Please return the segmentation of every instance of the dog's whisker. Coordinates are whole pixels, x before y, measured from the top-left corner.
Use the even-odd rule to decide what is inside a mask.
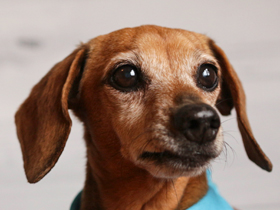
[[[229,148],[230,148],[232,155],[233,153],[232,157],[233,155],[233,159],[230,164],[230,165],[233,164],[235,155],[235,152],[233,148],[226,142],[225,141],[223,147],[225,148],[223,149],[224,159],[222,158],[219,159],[222,160],[223,160],[224,164],[224,169],[227,167],[229,162],[228,161],[229,156],[228,149]]]
[[[179,198],[178,197],[176,188],[174,182],[174,180],[171,180],[171,181],[173,188],[177,201],[178,202],[179,202]]]
[[[227,131],[223,131],[223,134],[224,136],[228,136],[232,138],[237,142],[238,142],[236,138],[234,137],[236,136],[234,136]]]
[[[226,134],[231,132],[234,133],[240,133],[238,131],[234,130],[227,130],[223,132],[226,133]]]
[[[167,195],[168,189],[168,180],[165,180],[165,184],[166,194],[166,199],[168,199],[168,193]]]
[[[227,119],[221,122],[221,124],[225,124],[224,123],[235,119],[237,118],[231,118]]]
[[[214,105],[216,106],[228,100],[232,100],[232,98],[226,98],[222,100],[218,100],[220,101]]]
[[[153,129],[150,129],[146,130],[138,135],[130,141],[132,142],[136,140],[142,136],[143,135],[147,133],[152,132],[155,130]]]
[[[236,156],[236,154],[235,150],[231,147],[229,143],[225,142],[224,143],[224,144],[226,148],[230,148],[234,157]]]
[[[228,158],[228,151],[226,143],[224,142],[223,146],[224,148],[223,152],[224,156],[224,170],[226,166],[227,166]]]

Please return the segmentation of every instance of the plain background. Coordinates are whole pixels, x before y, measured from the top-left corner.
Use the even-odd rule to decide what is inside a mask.
[[[222,120],[225,131],[225,141],[230,145],[213,164],[213,176],[221,192],[228,201],[241,209],[248,210],[280,210],[280,182],[279,178],[280,148],[280,113],[279,109],[280,93],[280,71],[279,67],[280,55],[280,1],[276,0],[236,0],[232,1],[212,0],[199,0],[193,1],[181,0],[143,0],[139,1],[127,0],[50,0],[46,1],[34,0],[0,0],[0,95],[1,99],[0,108],[0,209],[7,210],[31,210],[68,209],[75,195],[82,189],[84,180],[85,150],[81,124],[75,118],[71,134],[63,153],[53,170],[42,180],[36,184],[28,184],[24,175],[22,157],[19,144],[16,135],[13,116],[16,110],[26,97],[35,83],[57,62],[61,60],[71,52],[81,41],[85,42],[94,37],[125,27],[131,27],[146,24],[154,24],[169,27],[186,29],[206,34],[215,40],[224,50],[235,68],[243,83],[247,97],[247,108],[250,122],[257,140],[274,164],[273,173],[267,173],[247,159],[236,123],[235,114]]]

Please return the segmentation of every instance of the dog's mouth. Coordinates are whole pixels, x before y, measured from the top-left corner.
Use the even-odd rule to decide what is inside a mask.
[[[169,151],[166,150],[162,152],[144,152],[140,155],[140,159],[143,161],[153,162],[155,165],[164,166],[168,166],[174,168],[186,170],[191,170],[197,168],[202,167],[208,164],[210,160],[216,157],[217,156],[212,153],[193,152],[189,154],[179,154]]]

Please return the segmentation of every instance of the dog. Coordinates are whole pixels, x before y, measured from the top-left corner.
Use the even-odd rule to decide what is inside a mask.
[[[245,95],[240,81],[224,52],[213,40],[202,34],[179,29],[173,29],[149,25],[122,29],[93,39],[80,45],[67,57],[52,68],[32,90],[29,96],[20,107],[15,116],[18,137],[21,146],[26,176],[30,183],[38,182],[52,169],[64,149],[71,127],[71,121],[68,110],[72,110],[84,125],[84,135],[87,151],[86,181],[82,192],[78,198],[80,205],[77,209],[88,210],[151,210],[160,209],[167,210],[176,209],[181,210],[191,208],[201,201],[209,191],[209,180],[206,175],[211,161],[219,156],[223,148],[223,132],[218,112],[223,115],[230,115],[232,108],[236,109],[238,126],[241,133],[245,149],[250,160],[266,171],[272,171],[272,164],[255,140],[246,114]],[[206,209],[211,209],[209,205]]]

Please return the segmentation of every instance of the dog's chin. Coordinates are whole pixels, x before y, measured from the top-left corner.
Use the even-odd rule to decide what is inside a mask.
[[[203,172],[208,168],[210,163],[212,159],[216,158],[219,154],[203,154],[181,155],[173,153],[167,151],[162,152],[145,152],[141,154],[137,162],[139,166],[147,170],[152,176],[159,178],[172,179],[184,176],[190,177],[197,176]]]

